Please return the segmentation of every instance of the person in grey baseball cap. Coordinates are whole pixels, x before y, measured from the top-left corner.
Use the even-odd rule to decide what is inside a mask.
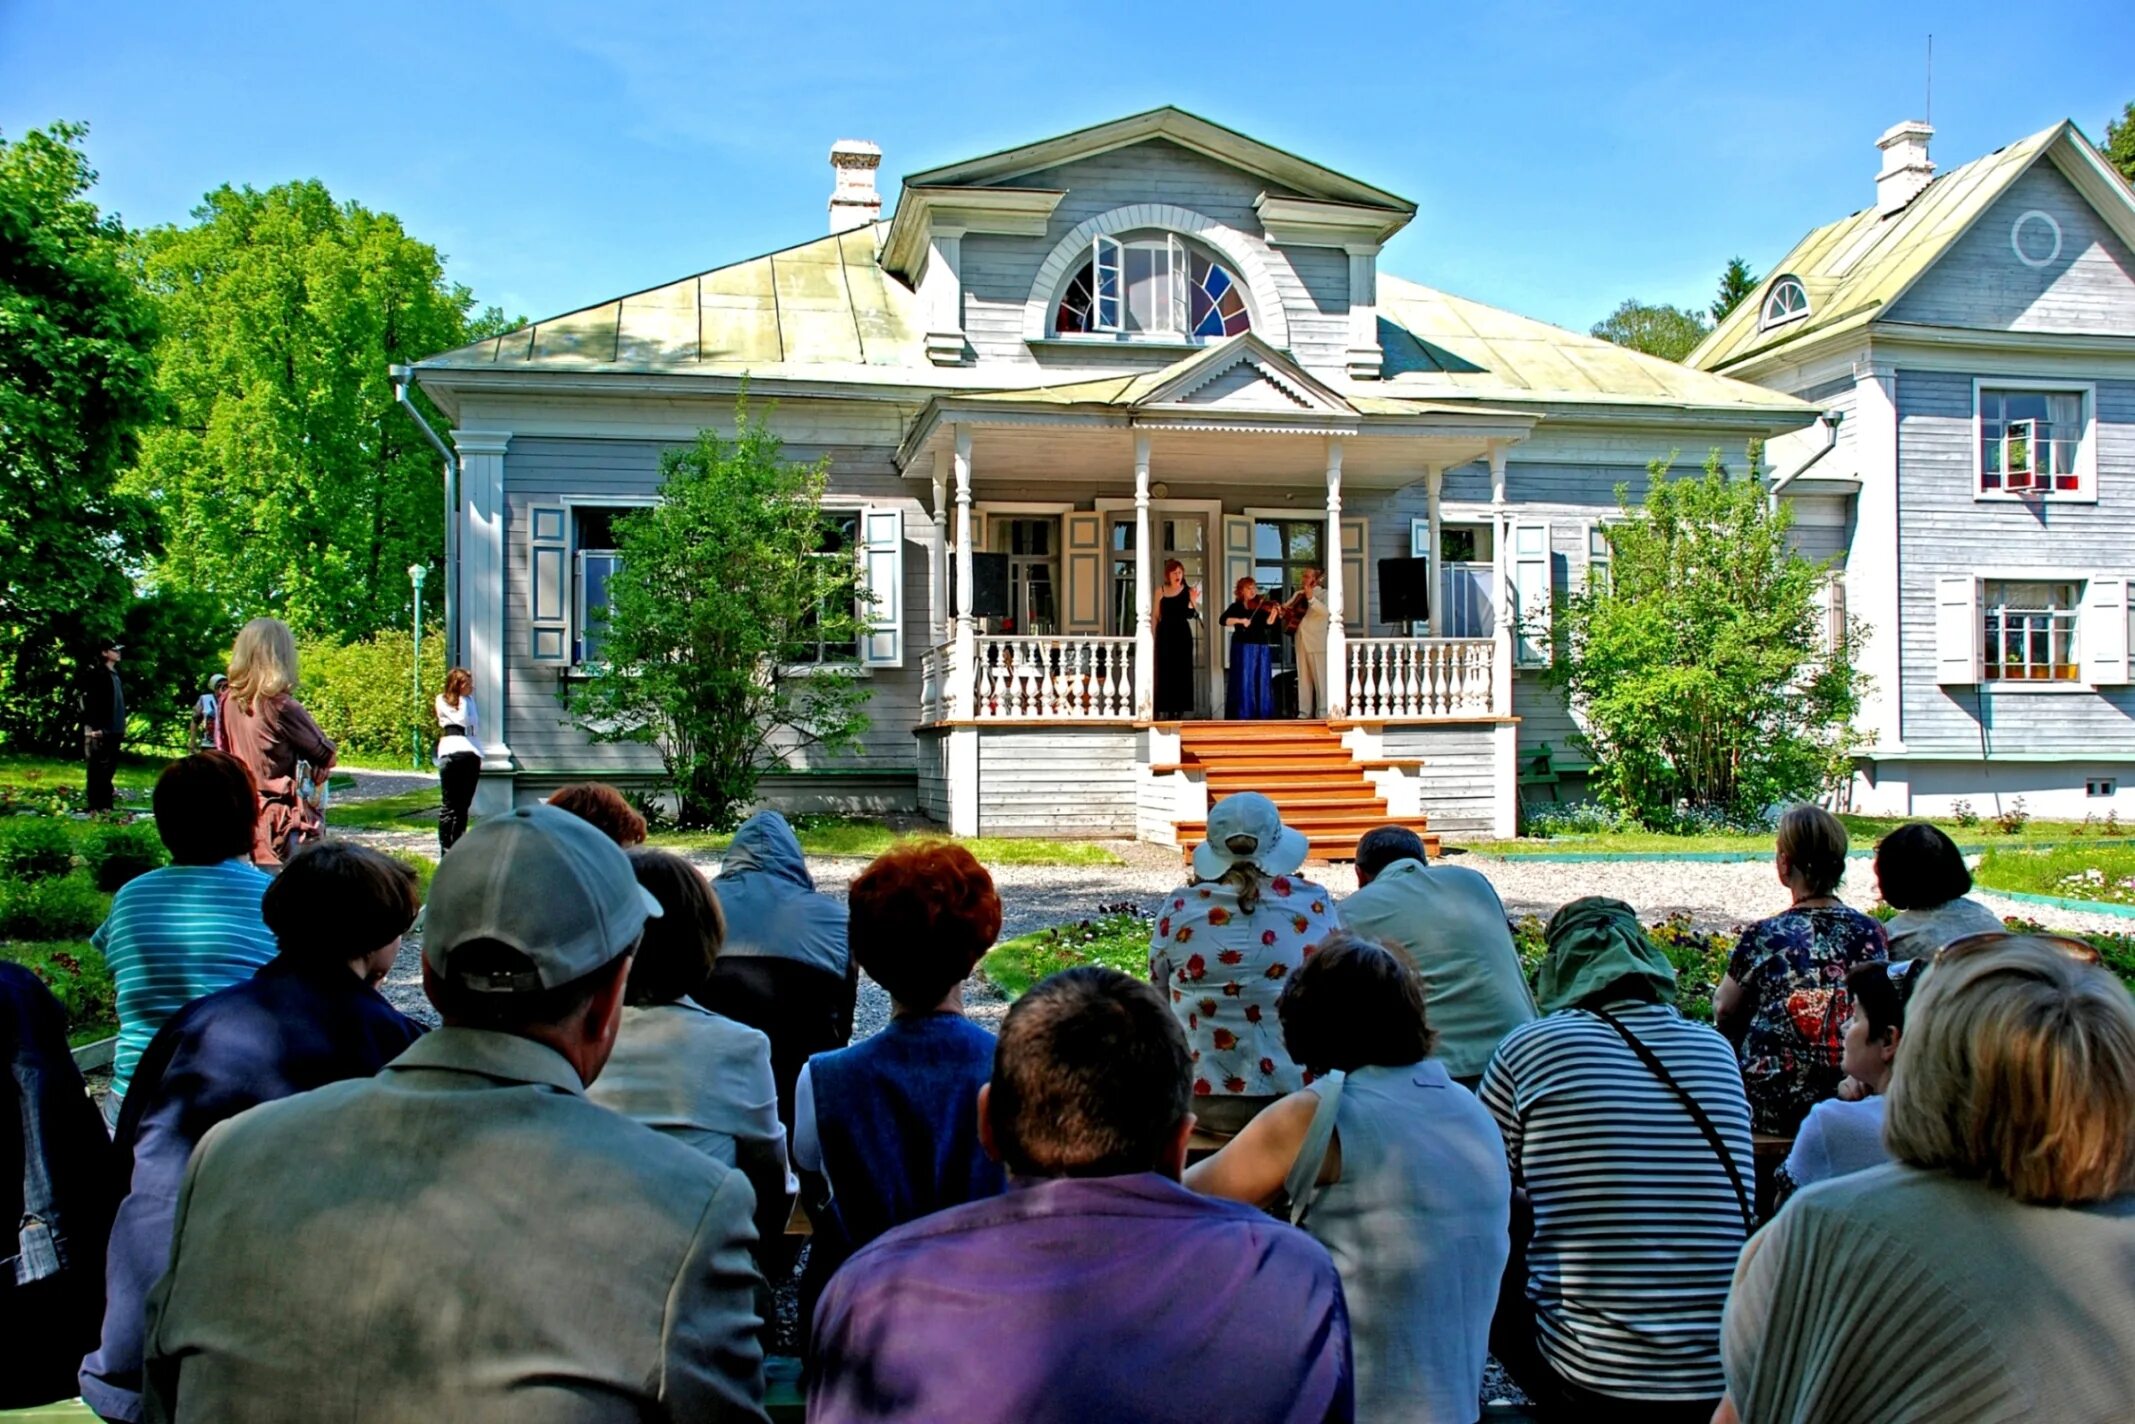
[[[530,1418],[763,1420],[753,1192],[744,1174],[586,1099],[613,1046],[633,950],[660,904],[640,888],[624,853],[592,825],[554,807],[529,806],[481,822],[444,857],[431,889],[424,929],[423,985],[445,1022],[371,1079],[340,1083],[253,1110],[212,1129],[192,1158],[174,1235],[172,1268],[150,1301],[147,1369],[153,1416],[179,1421],[341,1417],[359,1421],[443,1418],[486,1424]]]

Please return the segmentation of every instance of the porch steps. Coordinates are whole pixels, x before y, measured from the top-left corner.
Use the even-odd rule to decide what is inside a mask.
[[[1386,804],[1336,730],[1319,721],[1187,723],[1180,725],[1180,765],[1201,772],[1212,804],[1241,791],[1257,791],[1275,801],[1285,824],[1306,834],[1313,860],[1353,860],[1358,840],[1370,830],[1393,823]],[[1207,836],[1205,821],[1175,821],[1177,844],[1187,853]],[[1403,822],[1423,837],[1429,854],[1438,854],[1439,838],[1429,833],[1425,817]]]

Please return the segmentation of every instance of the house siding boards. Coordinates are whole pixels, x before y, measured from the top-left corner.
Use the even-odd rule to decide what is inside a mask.
[[[1497,772],[1494,751],[1495,728],[1488,725],[1395,725],[1386,726],[1382,735],[1382,756],[1397,759],[1422,759],[1421,804],[1431,829],[1442,834],[1489,835],[1492,830]]]
[[[2049,503],[2038,505],[1976,500],[1972,375],[1900,369],[1898,377],[1903,742],[1910,756],[1981,755],[1983,719],[1986,752],[2018,755],[2135,756],[2135,686],[2108,687],[2089,692],[1936,685],[1935,582],[1938,576],[2032,572],[2042,579],[2100,573],[2135,574],[2135,381],[2100,380],[2096,385],[2097,503]]]
[[[2135,325],[2135,255],[2051,163],[2041,162],[2016,181],[1890,311],[1890,322],[2011,331],[2127,335]],[[2027,212],[2047,213],[2061,230],[2060,252],[2041,268],[2020,262],[2012,242],[2012,225]],[[2043,224],[2027,224],[2026,240],[2048,243]]]
[[[1051,727],[1027,730],[983,728],[978,746],[980,831],[989,835],[1135,835],[1137,806],[1136,731],[1129,727],[1090,729]]]

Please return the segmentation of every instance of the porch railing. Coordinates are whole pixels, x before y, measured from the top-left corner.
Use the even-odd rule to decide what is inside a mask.
[[[1134,639],[1130,637],[1042,636],[1000,636],[977,637],[973,684],[975,714],[978,719],[1125,719],[1133,716],[1135,703],[1133,683]]]
[[[949,645],[925,648],[921,657],[921,723],[931,723],[941,720],[947,713],[949,701],[946,674],[953,652]]]
[[[1493,660],[1496,646],[1492,639],[1352,639],[1347,643],[1348,715],[1356,719],[1421,719],[1490,716],[1502,709],[1493,708]]]

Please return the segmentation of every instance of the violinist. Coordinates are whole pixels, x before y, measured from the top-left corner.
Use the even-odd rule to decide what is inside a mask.
[[[1284,623],[1294,633],[1297,671],[1297,713],[1300,718],[1325,718],[1329,706],[1326,663],[1329,614],[1326,606],[1322,572],[1314,567],[1301,570],[1301,588],[1284,608]]]
[[[1226,715],[1233,720],[1263,720],[1273,716],[1272,671],[1272,647],[1280,637],[1281,604],[1274,598],[1260,596],[1254,579],[1244,576],[1234,586],[1234,602],[1223,611],[1221,624],[1231,630],[1230,655],[1226,681]]]

